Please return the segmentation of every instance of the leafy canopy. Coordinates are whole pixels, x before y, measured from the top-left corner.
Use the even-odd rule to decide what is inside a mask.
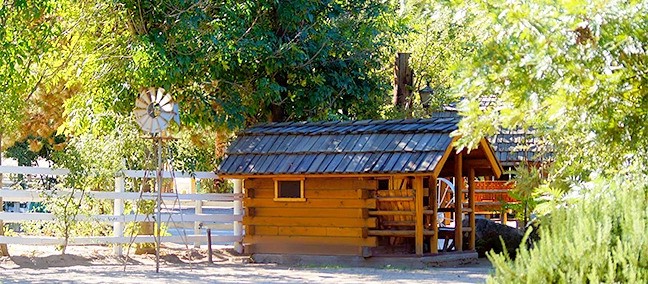
[[[634,160],[648,161],[646,154],[648,138],[648,101],[647,82],[648,59],[646,47],[648,40],[648,3],[644,1],[560,1],[532,1],[523,3],[503,1],[479,2],[465,5],[483,15],[473,24],[483,40],[472,57],[458,63],[456,67],[457,80],[452,91],[457,97],[465,97],[458,106],[464,117],[456,134],[461,136],[459,143],[463,146],[473,147],[480,137],[493,135],[499,127],[512,128],[534,128],[554,145],[557,171],[564,176],[574,175],[586,178],[591,171],[612,174],[623,169],[625,164]],[[494,98],[498,101],[485,109],[480,109],[480,101]]]

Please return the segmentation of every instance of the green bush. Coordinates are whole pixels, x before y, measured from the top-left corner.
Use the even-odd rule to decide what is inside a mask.
[[[511,260],[505,255],[488,254],[495,268],[495,273],[488,279],[488,283],[590,283],[609,282],[632,283],[648,283],[648,178],[643,176],[626,176],[608,180],[598,179],[592,182],[582,183],[571,190],[571,198],[566,200],[544,220],[540,230],[540,240],[531,248],[522,248],[518,251],[516,260]]]

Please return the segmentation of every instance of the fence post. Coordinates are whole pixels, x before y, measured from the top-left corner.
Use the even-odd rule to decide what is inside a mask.
[[[9,256],[7,245],[8,244],[0,244],[0,256]],[[2,165],[2,133],[0,133],[0,165]],[[4,178],[3,173],[0,172],[0,191],[4,186]],[[2,220],[0,220],[0,236],[4,236],[4,225]],[[2,196],[0,196],[0,212],[4,212],[4,204]]]
[[[200,200],[196,200],[195,203],[195,210],[194,214],[202,214],[202,201]],[[194,234],[196,235],[200,235],[201,233],[201,222],[199,221],[195,221],[194,224]],[[196,195],[197,191],[197,182],[195,178],[191,178],[191,193]],[[201,242],[197,241],[199,242],[194,242],[194,248],[200,248],[201,244]]]
[[[114,198],[114,208],[113,215],[117,217],[123,216],[124,212],[124,201],[120,198]],[[123,193],[125,190],[125,179],[122,174],[121,176],[115,177],[115,193]],[[113,233],[114,237],[119,238],[123,237],[123,230],[124,228],[123,223],[118,220],[113,223]],[[113,250],[116,256],[122,256],[122,243],[118,242],[114,244]]]
[[[243,184],[243,179],[234,179],[233,182],[234,188],[233,193],[235,194],[233,214],[236,215],[242,215],[242,200],[240,196],[242,194]],[[233,225],[234,236],[242,236],[242,223],[239,221],[234,221]],[[243,252],[242,241],[238,241],[234,243],[234,249],[239,253]]]

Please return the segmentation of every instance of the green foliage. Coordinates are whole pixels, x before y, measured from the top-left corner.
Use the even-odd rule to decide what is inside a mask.
[[[483,40],[473,56],[456,64],[457,79],[452,92],[458,97],[466,97],[458,106],[465,117],[455,135],[461,135],[461,146],[473,147],[480,137],[493,135],[499,128],[533,127],[538,130],[538,135],[547,138],[555,148],[556,168],[562,178],[569,176],[587,177],[592,172],[611,174],[623,169],[625,161],[641,159],[645,161],[648,137],[648,129],[645,122],[648,118],[648,94],[646,90],[648,62],[646,51],[648,20],[648,5],[643,1],[590,1],[586,3],[579,1],[533,1],[521,3],[506,1],[490,1],[462,5],[481,11],[483,16],[472,25]],[[484,109],[480,101],[493,99],[497,101]]]
[[[540,237],[532,249],[520,248],[514,261],[502,255],[490,254],[490,258],[495,267],[495,273],[487,282],[492,283],[597,283],[601,282],[616,283],[646,283],[648,279],[648,240],[646,236],[648,231],[648,175],[622,175],[610,180],[596,178],[591,182],[582,183],[572,194],[579,197],[567,202],[547,216],[541,226]]]
[[[517,219],[523,221],[522,227],[526,227],[527,224],[538,202],[538,190],[544,182],[544,179],[541,172],[541,168],[534,166],[529,166],[522,162],[514,171],[510,172],[515,175],[514,180],[509,182],[514,182],[515,186],[513,190],[509,192],[510,196],[521,202],[518,204],[507,204],[508,208],[513,210],[516,214]]]
[[[29,136],[23,141],[14,142],[12,146],[8,147],[5,152],[5,157],[16,159],[19,166],[30,166],[36,164],[39,159],[52,160],[56,146],[52,144],[46,139],[42,137],[35,137]],[[67,140],[64,136],[58,135],[51,138],[52,142],[57,144],[59,143],[63,143]]]
[[[92,89],[85,88],[66,106],[71,120],[66,127],[77,131],[94,127],[85,117],[101,116],[104,112],[115,111],[122,114],[130,113],[136,96],[142,87],[161,86],[170,91],[181,104],[183,125],[191,127],[197,125],[236,129],[257,121],[376,117],[378,108],[387,100],[386,91],[389,87],[388,73],[383,68],[390,54],[394,31],[399,29],[391,16],[392,6],[381,1],[294,1],[289,4],[273,1],[236,1],[214,2],[168,0],[164,1],[119,1],[108,4],[87,0],[85,8],[66,16],[87,20],[87,26],[79,34],[84,53],[92,59],[82,66],[81,76],[91,84]]]
[[[467,12],[466,7],[454,7],[443,1],[416,1],[403,1],[397,12],[403,23],[407,25],[408,32],[399,37],[396,47],[398,52],[411,52],[410,65],[414,72],[413,90],[415,94],[429,83],[434,90],[429,102],[430,106],[427,110],[422,107],[418,98],[417,103],[412,106],[413,117],[423,117],[456,100],[448,92],[453,83],[452,65],[472,55],[478,43],[476,36],[471,28],[471,24],[474,20],[474,15]],[[398,112],[388,116],[399,117]]]

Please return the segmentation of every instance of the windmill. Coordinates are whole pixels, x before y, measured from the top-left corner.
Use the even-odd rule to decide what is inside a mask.
[[[160,227],[161,229],[161,210],[162,196],[161,192],[162,178],[162,140],[167,138],[162,136],[164,131],[169,125],[172,120],[180,125],[179,110],[178,105],[174,102],[170,94],[166,93],[163,88],[149,88],[142,91],[137,99],[136,98],[134,113],[138,124],[142,130],[150,134],[151,139],[155,141],[157,148],[157,161],[156,184],[157,193],[156,204],[156,227],[155,241],[156,263],[156,272],[159,272],[159,263],[161,236]]]

